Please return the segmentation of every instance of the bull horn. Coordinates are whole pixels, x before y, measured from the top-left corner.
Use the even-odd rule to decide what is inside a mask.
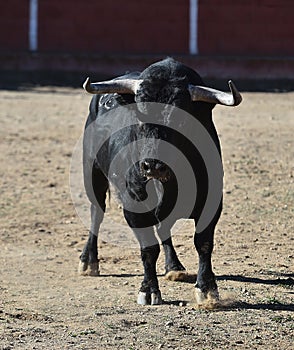
[[[242,100],[242,97],[232,81],[230,80],[228,83],[231,93],[223,92],[209,87],[189,85],[189,90],[191,97],[192,101],[200,101],[228,106],[236,106],[240,104]]]
[[[138,89],[140,84],[143,80],[129,79],[121,79],[105,81],[103,82],[91,83],[90,78],[87,78],[83,85],[83,87],[88,93],[95,94],[120,93],[118,94],[135,94]]]

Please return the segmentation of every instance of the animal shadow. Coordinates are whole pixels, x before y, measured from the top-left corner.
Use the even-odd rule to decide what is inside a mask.
[[[223,281],[231,281],[251,283],[269,285],[279,285],[288,288],[294,287],[294,274],[283,274],[279,275],[284,277],[283,278],[279,277],[274,279],[265,279],[257,277],[249,277],[238,275],[226,275],[218,276],[216,280]],[[232,304],[231,308],[236,309],[259,310],[286,311],[294,311],[294,303],[288,304],[284,303],[274,298],[270,298],[262,302],[253,304],[246,302],[236,302]],[[294,291],[290,291],[289,293],[294,294]]]

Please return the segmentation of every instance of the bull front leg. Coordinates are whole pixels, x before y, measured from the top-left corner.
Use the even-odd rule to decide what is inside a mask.
[[[124,210],[124,215],[127,222],[130,227],[133,231],[139,243],[141,252],[141,257],[143,265],[144,271],[144,277],[140,287],[138,296],[137,303],[141,305],[158,305],[162,304],[162,300],[157,277],[156,268],[156,264],[160,251],[159,243],[155,235],[153,226],[145,227],[143,223],[141,215],[138,216],[130,211]]]
[[[158,256],[160,251],[159,244],[155,245],[141,248],[141,256],[143,264],[144,270],[144,278],[141,285],[138,296],[137,303],[141,305],[157,305],[162,304],[162,300],[161,295],[159,288],[158,281],[156,273],[156,264]]]
[[[194,239],[194,243],[198,254],[199,260],[199,264],[196,284],[195,289],[196,302],[199,306],[208,307],[213,307],[218,304],[219,299],[219,295],[217,286],[215,276],[212,270],[212,266],[211,259],[213,248],[213,241],[215,224],[211,223],[205,230],[200,233],[195,233]]]

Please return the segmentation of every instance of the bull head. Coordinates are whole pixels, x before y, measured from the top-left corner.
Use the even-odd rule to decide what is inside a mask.
[[[188,89],[191,96],[191,101],[201,101],[214,104],[219,104],[227,106],[236,106],[240,104],[242,100],[242,98],[239,92],[231,80],[228,83],[230,89],[230,93],[225,92],[221,91],[211,88],[202,86],[194,85],[189,84]],[[94,94],[105,94],[109,93],[128,94],[136,94],[143,80],[137,79],[123,79],[111,80],[102,82],[92,83],[88,77],[83,85],[85,90],[89,93]]]

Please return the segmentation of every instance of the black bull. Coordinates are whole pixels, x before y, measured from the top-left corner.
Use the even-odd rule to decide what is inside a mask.
[[[90,105],[90,111],[85,129],[83,147],[83,163],[85,188],[91,203],[91,227],[88,240],[80,257],[80,273],[91,275],[99,275],[97,243],[98,230],[104,216],[106,195],[110,182],[115,188],[122,203],[125,218],[139,242],[144,270],[144,276],[139,293],[138,304],[158,304],[162,303],[156,272],[156,263],[160,250],[159,244],[154,232],[155,228],[164,248],[166,273],[185,271],[174,250],[170,231],[176,220],[182,218],[195,219],[195,229],[194,242],[199,258],[199,266],[195,288],[197,302],[203,305],[208,299],[218,302],[218,291],[211,263],[214,231],[222,210],[222,173],[220,143],[212,119],[212,110],[216,104],[235,106],[241,102],[241,96],[233,84],[229,82],[231,93],[226,93],[206,87],[197,72],[169,58],[149,66],[142,72],[131,73],[113,80],[99,83],[90,83],[88,78],[83,87],[89,92],[95,94]],[[200,221],[206,205],[209,201],[209,195],[211,203],[209,221],[200,225]]]

